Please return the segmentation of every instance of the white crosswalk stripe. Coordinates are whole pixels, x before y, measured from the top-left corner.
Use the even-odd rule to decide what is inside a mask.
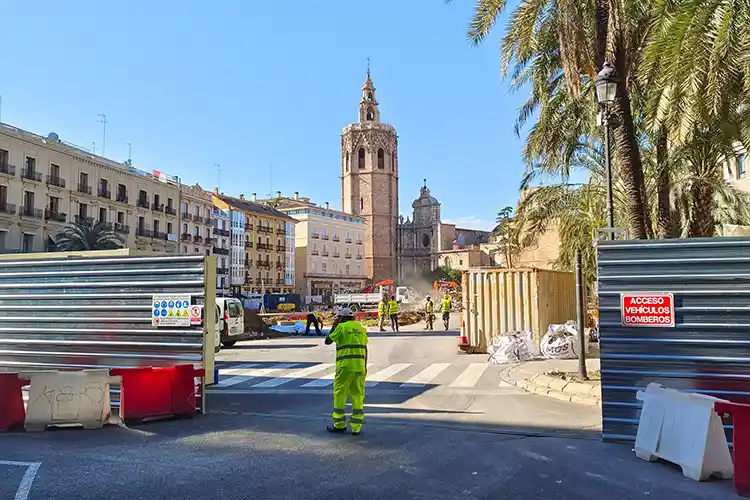
[[[450,366],[450,363],[434,363],[414,376],[406,382],[400,385],[400,387],[423,387],[431,382],[441,373]]]
[[[236,375],[226,379],[221,378],[217,386],[220,387],[230,387],[240,383],[248,381],[254,378],[268,376],[266,375],[274,374],[286,369],[294,367],[295,363],[283,363],[281,364],[277,364],[267,368],[253,369],[244,369],[238,368],[227,370],[228,371],[233,372],[229,374]],[[220,370],[220,376],[222,373]]]
[[[409,367],[412,363],[400,363],[396,364],[393,364],[371,375],[368,374],[365,386],[368,387],[375,387],[381,382],[387,381],[390,378]]]
[[[473,363],[466,368],[453,383],[450,384],[450,387],[474,387],[488,367],[487,363]]]
[[[277,387],[296,379],[303,378],[318,372],[329,369],[335,365],[331,363],[324,364],[320,364],[294,371],[285,375],[284,376],[268,380],[252,385],[252,387],[259,388]]]

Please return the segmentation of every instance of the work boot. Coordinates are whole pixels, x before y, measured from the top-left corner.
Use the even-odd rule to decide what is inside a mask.
[[[358,436],[359,435],[361,431],[353,431],[352,430],[351,435],[356,436]]]
[[[336,427],[332,424],[329,424],[326,429],[328,432],[333,433],[344,433],[347,431],[346,427],[340,428]]]

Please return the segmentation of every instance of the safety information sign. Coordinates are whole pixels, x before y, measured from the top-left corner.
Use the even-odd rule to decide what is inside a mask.
[[[674,296],[670,293],[632,293],[628,294],[621,294],[621,324],[625,326],[638,327],[675,327]]]
[[[152,326],[187,327],[191,325],[190,315],[191,299],[189,294],[179,294],[175,295],[152,295]]]

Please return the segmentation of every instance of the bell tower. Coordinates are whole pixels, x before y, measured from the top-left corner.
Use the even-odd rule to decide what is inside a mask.
[[[368,69],[358,110],[358,121],[343,128],[341,145],[342,151],[341,177],[342,181],[342,206],[344,211],[364,218],[365,226],[364,251],[364,271],[366,276],[376,282],[397,278],[396,257],[397,253],[398,199],[398,138],[394,127],[381,121],[376,92],[370,73],[368,60]]]

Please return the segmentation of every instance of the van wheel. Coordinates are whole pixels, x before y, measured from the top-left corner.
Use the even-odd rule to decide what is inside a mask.
[[[358,304],[354,304],[350,306],[350,308],[353,313],[360,312],[361,310],[360,306]]]
[[[231,347],[235,345],[236,343],[236,341],[224,341],[223,343],[222,341],[222,346],[225,347]]]

